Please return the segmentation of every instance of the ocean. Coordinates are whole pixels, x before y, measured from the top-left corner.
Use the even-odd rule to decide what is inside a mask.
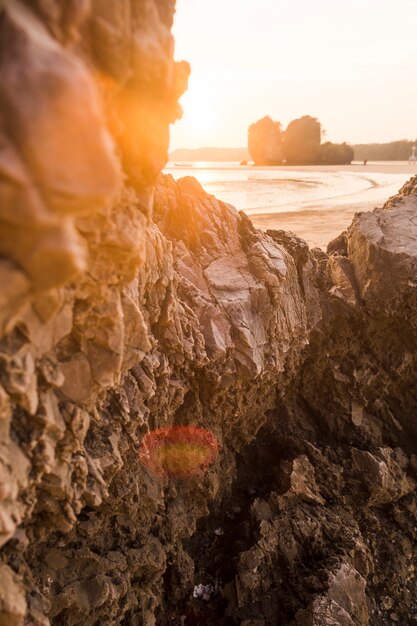
[[[393,196],[417,170],[416,164],[410,165],[406,162],[368,162],[367,167],[360,163],[344,166],[263,167],[243,166],[233,163],[169,163],[165,170],[176,179],[186,176],[195,176],[207,192],[247,213],[257,227],[264,229],[280,229],[293,232],[308,242],[311,247],[319,247],[326,251],[328,243],[348,227],[356,212],[367,211],[383,205],[389,197]]]
[[[357,211],[363,206],[368,208],[371,203],[377,206],[396,193],[399,189],[410,177],[410,171],[416,171],[415,167],[402,162],[369,163],[366,168],[361,164],[353,164],[349,166],[269,167],[240,166],[234,163],[214,163],[198,162],[193,164],[168,164],[165,171],[176,179],[186,176],[194,176],[207,192],[245,212],[252,216],[269,215],[280,213],[295,212],[326,207],[330,209],[348,205],[357,205]]]

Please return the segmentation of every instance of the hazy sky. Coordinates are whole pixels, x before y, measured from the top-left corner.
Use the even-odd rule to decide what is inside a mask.
[[[185,117],[172,128],[171,147],[229,146],[238,147],[246,145],[247,125],[267,114],[285,125],[292,119],[307,114],[318,117],[327,133],[327,138],[332,141],[367,142],[417,137],[417,0],[176,0],[177,10],[174,29],[177,60],[186,59],[191,63],[192,71],[188,92],[181,100]]]

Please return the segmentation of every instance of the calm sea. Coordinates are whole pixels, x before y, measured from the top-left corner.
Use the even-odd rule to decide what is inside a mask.
[[[250,166],[240,166],[234,163],[195,162],[197,163],[168,163],[164,173],[169,173],[176,179],[186,176],[195,176],[207,192],[251,215],[270,215],[286,212],[295,212],[317,208],[326,208],[331,209],[354,204],[355,210],[368,209],[371,205],[380,206],[391,196],[395,194],[417,169],[416,165],[409,165],[405,162],[379,163],[373,162],[364,167],[360,163],[348,166],[272,167],[265,168]]]

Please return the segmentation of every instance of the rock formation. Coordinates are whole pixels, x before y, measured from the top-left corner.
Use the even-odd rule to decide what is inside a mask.
[[[417,619],[416,572],[417,457],[414,452],[417,355],[417,177],[381,209],[356,216],[350,228],[329,246],[328,254],[313,250],[291,233],[257,231],[244,214],[206,194],[195,179],[156,178],[166,159],[168,123],[180,114],[176,100],[186,85],[189,66],[172,62],[172,0],[138,0],[46,3],[8,0],[2,4],[0,86],[2,133],[0,204],[0,545],[0,626],[71,626],[241,624],[248,626],[324,626],[411,624]],[[139,461],[139,450],[146,433],[172,424],[206,427],[219,441],[220,456],[204,473],[179,480],[158,476]]]
[[[294,120],[289,123],[283,137],[283,150],[287,164],[315,164],[319,162],[320,158],[321,126],[320,122],[315,118],[305,115],[300,118]]]
[[[298,119],[291,121],[285,131],[282,131],[280,122],[274,122],[268,115],[250,126],[248,132],[248,149],[255,165],[267,166],[280,165],[284,162],[288,165],[315,165],[350,164],[354,157],[354,149],[345,143],[337,144],[329,142],[321,143],[321,124],[316,118],[306,115]]]
[[[282,144],[282,135],[281,124],[272,120],[268,115],[250,126],[248,130],[248,149],[251,157],[256,165],[280,165],[283,159]]]

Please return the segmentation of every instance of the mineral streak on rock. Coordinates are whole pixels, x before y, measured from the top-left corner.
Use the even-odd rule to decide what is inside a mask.
[[[166,158],[168,123],[180,114],[177,101],[186,84],[188,65],[174,65],[171,29],[174,5],[171,0],[72,1],[56,2],[9,0],[2,3],[0,26],[1,175],[0,180],[0,626],[60,626],[192,624],[323,626],[412,624],[416,617],[416,425],[417,318],[416,314],[417,178],[382,209],[356,216],[350,228],[324,252],[313,250],[291,233],[257,231],[245,215],[207,194],[194,179],[156,178]],[[137,457],[148,433],[182,424],[209,430],[220,444],[220,457],[200,474],[177,480],[156,476]],[[192,596],[195,588],[209,590],[208,600]]]

